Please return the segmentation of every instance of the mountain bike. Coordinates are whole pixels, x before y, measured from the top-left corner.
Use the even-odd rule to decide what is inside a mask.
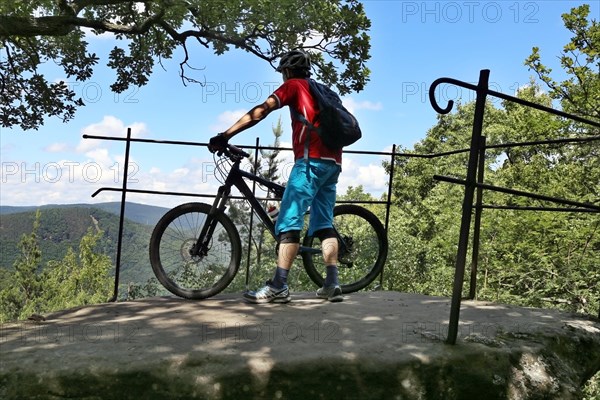
[[[231,282],[239,269],[242,253],[242,245],[238,229],[226,211],[230,200],[232,187],[236,187],[271,235],[275,239],[275,225],[264,204],[254,194],[245,180],[253,181],[273,194],[273,200],[280,200],[285,190],[284,186],[242,169],[239,163],[250,155],[234,145],[229,144],[224,150],[213,154],[216,174],[221,177],[221,184],[212,204],[197,202],[182,204],[170,210],[159,220],[152,233],[149,250],[152,269],[159,282],[174,295],[189,299],[203,299],[213,296],[225,289]],[[338,258],[338,272],[340,285],[343,293],[355,292],[368,286],[380,273],[387,258],[388,246],[387,235],[381,222],[372,212],[360,206],[351,204],[339,204],[334,209],[334,229],[339,243]],[[319,288],[323,285],[326,268],[321,255],[320,240],[305,233],[298,252],[308,276]]]

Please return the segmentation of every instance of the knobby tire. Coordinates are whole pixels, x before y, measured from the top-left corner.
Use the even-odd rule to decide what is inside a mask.
[[[376,215],[361,206],[349,204],[344,204],[334,207],[334,226],[345,240],[353,241],[348,253],[344,253],[339,245],[338,264],[338,278],[343,293],[350,293],[363,289],[373,282],[381,272],[387,258],[388,248],[387,234],[383,225]],[[304,267],[312,281],[319,287],[323,285],[326,273],[326,268],[320,252],[315,254],[304,252],[302,256]],[[309,247],[320,248],[320,242],[318,238],[306,235],[303,241],[303,245]]]
[[[151,265],[155,275],[161,284],[173,294],[188,299],[202,299],[210,297],[220,292],[230,284],[238,270],[241,259],[242,248],[238,230],[228,216],[221,211],[217,211],[213,218],[217,221],[216,228],[209,244],[209,250],[205,256],[192,256],[189,251],[196,241],[211,209],[211,205],[203,203],[187,203],[178,206],[167,212],[159,221],[155,227],[151,237],[149,250]]]

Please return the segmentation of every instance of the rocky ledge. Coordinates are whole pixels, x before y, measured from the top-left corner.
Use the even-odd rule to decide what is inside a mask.
[[[43,320],[0,325],[0,399],[189,399],[433,399],[578,399],[583,384],[600,369],[600,322],[592,318],[550,310],[525,308],[475,301],[463,301],[461,311],[458,343],[454,345],[445,344],[450,303],[450,299],[393,292],[370,292],[347,295],[343,303],[329,303],[315,299],[313,293],[296,293],[288,305],[252,305],[244,303],[238,294],[220,295],[204,301],[187,301],[175,298],[152,298],[139,301],[96,305],[45,315]]]

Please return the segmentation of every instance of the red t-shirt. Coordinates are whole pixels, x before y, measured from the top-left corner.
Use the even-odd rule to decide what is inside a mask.
[[[318,127],[319,125],[317,118],[318,114],[318,107],[315,102],[310,93],[309,86],[306,79],[300,79],[295,78],[286,80],[279,88],[274,91],[273,95],[278,102],[279,107],[288,106],[299,114],[303,114],[307,121]],[[310,135],[309,150],[309,158],[314,158],[326,160],[331,160],[341,165],[342,150],[332,150],[323,145],[317,132],[312,131]],[[295,160],[304,158],[305,142],[309,128],[301,122],[295,119],[294,113],[290,109],[290,113],[292,120],[292,144]]]

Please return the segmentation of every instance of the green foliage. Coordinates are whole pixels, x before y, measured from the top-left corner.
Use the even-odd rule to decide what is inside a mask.
[[[127,286],[127,291],[125,297],[125,299],[129,301],[141,298],[148,297],[152,297],[161,294],[164,290],[155,277],[148,279],[145,283],[129,282]]]
[[[50,261],[44,269],[41,263],[42,253],[38,244],[41,214],[38,210],[33,225],[33,231],[27,235],[23,235],[19,243],[20,254],[14,265],[14,271],[3,270],[4,283],[0,289],[0,322],[26,318],[32,315],[88,304],[104,302],[109,299],[111,291],[110,271],[113,265],[109,257],[96,252],[96,247],[103,234],[100,230],[95,233],[90,229],[80,242],[78,255],[70,247],[61,261]]]
[[[42,254],[40,264],[45,267],[49,261],[62,259],[69,247],[77,248],[90,227],[102,230],[103,234],[97,245],[98,252],[109,255],[114,263],[116,254],[119,225],[118,207],[114,208],[110,204],[91,207],[82,206],[42,208],[39,227],[37,232],[38,244]],[[154,223],[166,210],[161,208],[128,204],[125,216],[120,280],[124,287],[131,282],[144,282],[152,276],[152,271],[149,267],[148,249],[149,239]],[[30,232],[32,224],[35,219],[35,212],[27,212],[2,215],[2,229],[0,229],[0,269],[14,270],[14,262],[22,252],[18,249],[19,237]],[[128,218],[141,222],[136,223]],[[113,212],[103,211],[104,208]]]
[[[38,273],[41,266],[41,252],[38,245],[38,241],[37,232],[39,228],[40,213],[37,211],[33,225],[33,231],[28,235],[23,235],[19,243],[20,254],[14,264],[14,271],[9,278],[11,284],[4,288],[0,294],[0,322],[16,319],[25,314],[29,313],[29,315],[40,312],[41,304],[42,285],[43,279]]]
[[[584,4],[577,7],[572,8],[570,13],[564,13],[562,17],[565,27],[573,34],[569,43],[564,46],[563,51],[559,58],[561,67],[568,74],[568,79],[561,82],[555,81],[551,76],[552,69],[542,64],[539,47],[533,47],[531,55],[525,60],[525,65],[537,73],[538,77],[550,88],[550,95],[555,99],[559,99],[565,111],[593,119],[600,120],[600,62],[600,25],[597,20],[593,19],[588,20],[590,9],[589,5]]]
[[[112,281],[109,276],[113,264],[108,256],[95,252],[97,245],[102,237],[102,231],[94,232],[90,228],[79,244],[79,254],[76,254],[72,248],[68,249],[67,253],[61,261],[48,262],[48,268],[44,271],[45,279],[44,284],[45,288],[43,299],[48,310],[56,310],[88,304],[95,304],[105,302],[109,299],[112,292]]]
[[[582,400],[596,400],[600,399],[600,372],[599,372],[594,376],[584,385],[583,390],[583,396]]]
[[[597,315],[600,292],[598,285],[600,258],[600,220],[598,214],[567,212],[539,212],[516,210],[494,210],[484,209],[483,213],[478,264],[478,298],[521,305],[558,308]],[[463,190],[461,186],[433,181],[432,174],[465,177],[467,154],[459,154],[431,159],[399,157],[396,162],[393,186],[394,204],[389,235],[391,252],[388,262],[386,288],[449,296],[454,273]],[[487,150],[485,164],[485,183],[565,199],[598,204],[600,197],[600,167],[597,141],[584,144],[543,145]],[[503,102],[500,109],[487,104],[483,132],[489,145],[580,136],[593,133],[591,129],[515,103]],[[540,63],[536,64],[542,81],[552,90],[546,95],[535,81],[520,90],[517,97],[548,106],[557,98],[566,110],[594,117],[600,94],[597,73],[588,74],[585,68],[568,68],[570,62],[563,60],[563,65],[572,78],[560,84],[553,81]],[[437,125],[429,130],[425,139],[415,145],[414,152],[424,154],[440,153],[467,147],[470,139],[474,104],[459,105],[454,113],[440,116]],[[566,27],[577,34],[568,46],[568,53],[573,56],[584,54],[589,68],[597,68],[597,22],[586,22],[587,7],[578,7],[563,16]],[[483,200],[486,205],[534,206],[558,206],[550,203],[485,190]]]
[[[464,178],[469,153],[464,152],[432,159],[397,156],[392,187],[393,201],[394,205],[391,210],[390,253],[387,264],[395,266],[385,273],[391,280],[387,283],[395,289],[439,295],[450,295],[458,237],[463,190],[460,186],[441,183],[432,179],[434,174]],[[471,136],[474,108],[474,103],[458,105],[455,113],[438,117],[438,124],[428,131],[426,138],[414,146],[414,154],[438,154],[460,149],[468,148]],[[486,107],[486,114],[483,132],[491,143],[497,142],[504,127],[501,121],[501,111],[496,109],[489,103]],[[498,152],[490,152],[487,156],[488,171],[498,156]]]
[[[600,263],[600,221],[597,215],[565,212],[559,213],[485,209],[483,213],[479,253],[478,296],[482,299],[540,307],[554,307],[593,314],[597,313],[600,291],[597,285],[599,274],[597,267]],[[434,174],[464,177],[466,173],[466,153],[431,159],[398,157],[393,186],[394,202],[397,207],[392,208],[389,264],[400,267],[388,271],[386,285],[390,288],[436,295],[449,295],[452,285],[457,248],[463,191],[463,187],[432,180]],[[485,166],[485,183],[561,198],[597,203],[600,196],[598,182],[599,167],[593,146],[563,146],[516,147],[487,152]],[[510,103],[504,103],[501,110],[488,105],[484,134],[491,145],[563,137],[570,127],[551,115]],[[468,147],[474,104],[460,105],[455,113],[440,117],[437,125],[428,132],[427,137],[415,146],[415,152],[423,154],[438,153]],[[486,190],[483,204],[522,206],[557,206]],[[551,99],[533,83],[519,92],[518,97],[542,104],[550,104]]]
[[[176,49],[183,48],[180,75],[183,83],[201,83],[188,75],[191,43],[211,48],[217,56],[233,48],[244,50],[272,64],[289,49],[302,47],[313,53],[317,74],[325,83],[336,84],[340,94],[363,90],[370,72],[364,63],[370,58],[369,20],[361,3],[356,0],[314,0],[307,2],[303,0],[204,0],[132,2],[128,0],[38,1],[3,2],[0,6],[0,63],[2,110],[0,122],[4,127],[19,126],[23,129],[37,129],[47,116],[58,116],[64,121],[72,119],[77,109],[85,104],[64,82],[50,82],[38,70],[41,64],[52,61],[70,78],[83,82],[91,77],[100,57],[88,51],[87,34],[113,33],[116,44],[108,55],[108,66],[116,71],[116,79],[110,88],[118,94],[132,86],[143,86],[148,82],[156,62],[171,58]]]

